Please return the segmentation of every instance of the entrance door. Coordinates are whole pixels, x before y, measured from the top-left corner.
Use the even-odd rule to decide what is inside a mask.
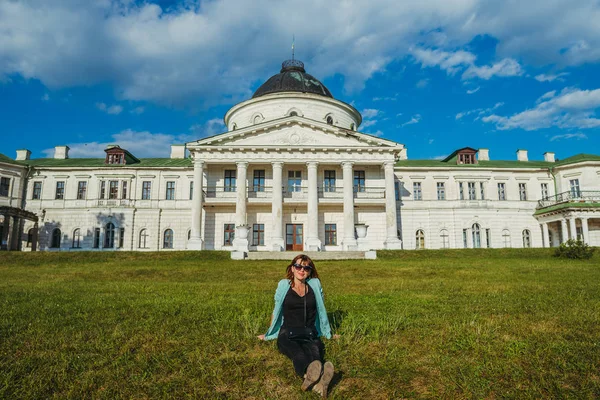
[[[303,251],[303,224],[286,224],[286,251]]]

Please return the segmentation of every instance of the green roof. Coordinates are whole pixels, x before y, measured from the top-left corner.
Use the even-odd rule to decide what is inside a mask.
[[[0,153],[0,162],[17,165],[24,166],[25,166],[23,162],[19,161],[17,161],[5,155]]]
[[[69,167],[73,168],[82,167],[105,167],[117,169],[132,169],[147,168],[170,167],[193,167],[192,159],[188,158],[182,159],[160,158],[142,158],[136,163],[124,165],[116,164],[105,165],[105,158],[73,158],[65,159],[42,158],[38,159],[27,160],[27,164],[36,167]]]
[[[551,206],[542,208],[535,211],[534,215],[539,215],[563,209],[572,208],[596,208],[600,207],[600,203],[594,202],[566,202]]]
[[[505,168],[509,169],[520,168],[536,168],[534,169],[554,167],[589,161],[600,161],[600,156],[591,154],[578,154],[571,157],[560,160],[556,162],[536,161],[510,161],[502,160],[480,161],[476,164],[456,164],[455,153],[442,160],[401,160],[396,162],[396,167],[413,167],[418,168],[423,167],[436,168],[480,168],[484,169],[489,168]]]

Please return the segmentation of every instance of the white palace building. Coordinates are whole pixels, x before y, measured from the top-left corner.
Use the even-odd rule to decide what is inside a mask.
[[[31,159],[29,150],[17,150],[16,160],[0,154],[0,230],[2,249],[67,251],[90,250],[229,250],[236,254],[266,251],[361,251],[383,249],[549,247],[573,237],[600,247],[600,155],[581,154],[557,161],[552,153],[544,153],[544,161],[530,161],[526,150],[518,150],[514,161],[491,160],[488,149],[461,148],[442,160],[409,160],[404,145],[357,131],[363,119],[355,107],[335,99],[324,85],[306,72],[301,61],[284,61],[282,69],[259,88],[250,99],[233,106],[224,116],[227,132],[182,145],[172,145],[170,158],[139,158],[117,145],[107,146],[105,158],[69,158],[69,147],[57,145],[53,158]]]

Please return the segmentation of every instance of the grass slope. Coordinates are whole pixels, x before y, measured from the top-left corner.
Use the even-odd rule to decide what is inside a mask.
[[[315,394],[299,392],[300,380],[294,376],[291,362],[278,353],[275,342],[258,342],[254,336],[266,330],[277,282],[283,275],[285,263],[274,261],[231,261],[226,252],[114,253],[5,253],[0,254],[0,398],[52,399],[239,398],[315,398]],[[380,252],[378,261],[324,261],[316,263],[324,286],[329,317],[341,339],[326,341],[327,356],[340,372],[330,398],[600,398],[600,265],[598,256],[586,262],[553,259],[548,249],[527,250],[469,250],[402,252]]]

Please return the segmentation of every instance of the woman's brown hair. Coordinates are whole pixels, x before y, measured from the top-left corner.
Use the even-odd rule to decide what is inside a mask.
[[[303,263],[307,263],[311,267],[310,274],[308,278],[319,278],[317,270],[313,262],[309,256],[301,254],[293,258],[292,262],[287,266],[286,273],[286,278],[290,281],[292,288],[294,285],[294,277],[293,273],[292,268],[294,264]]]

